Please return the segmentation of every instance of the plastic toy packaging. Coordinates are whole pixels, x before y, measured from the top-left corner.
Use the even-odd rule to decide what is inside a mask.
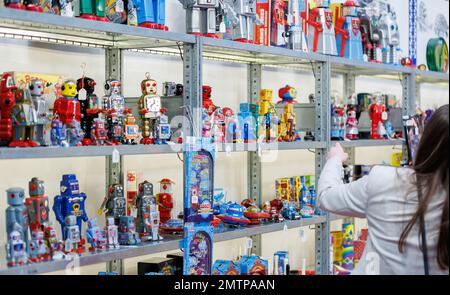
[[[212,266],[213,244],[214,234],[213,227],[208,224],[202,225],[195,225],[192,223],[186,223],[184,231],[185,233],[183,243],[184,241],[184,266],[183,275],[210,275],[212,272]]]
[[[216,260],[213,266],[213,270],[212,274],[215,275],[240,275],[240,271],[239,266],[236,262],[229,260]]]
[[[279,251],[274,254],[274,258],[273,263],[274,263],[273,268],[273,275],[289,275],[290,268],[289,263],[289,253],[286,251]]]
[[[245,255],[239,260],[238,264],[240,268],[240,274],[243,275],[267,275],[268,273],[268,261],[261,258],[262,257],[254,256],[249,256]]]

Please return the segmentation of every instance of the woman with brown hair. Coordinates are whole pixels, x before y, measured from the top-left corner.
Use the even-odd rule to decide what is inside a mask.
[[[327,162],[320,177],[318,190],[318,204],[321,209],[341,215],[367,219],[369,230],[366,248],[360,262],[352,274],[381,274],[385,275],[398,274],[449,274],[448,247],[449,221],[449,104],[438,109],[425,127],[418,149],[416,158],[411,168],[396,168],[385,166],[374,166],[369,175],[349,184],[344,184],[341,178],[342,165],[349,158],[338,143],[329,150]]]

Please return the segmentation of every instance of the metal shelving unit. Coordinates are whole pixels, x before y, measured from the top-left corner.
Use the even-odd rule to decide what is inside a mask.
[[[344,92],[345,96],[355,91],[355,76],[364,75],[387,79],[400,79],[402,83],[404,114],[413,114],[416,98],[420,97],[419,83],[438,83],[448,85],[449,78],[448,74],[425,72],[403,67],[353,61],[337,57],[332,57],[309,53],[297,52],[287,49],[240,43],[227,40],[214,39],[110,23],[97,22],[76,18],[68,18],[52,15],[4,8],[0,8],[0,38],[26,40],[80,47],[104,48],[106,65],[105,71],[106,77],[122,79],[122,51],[129,50],[164,55],[183,55],[183,72],[185,92],[183,100],[184,112],[196,124],[183,124],[185,135],[199,135],[201,131],[201,92],[203,59],[247,64],[248,96],[249,102],[257,102],[261,86],[261,79],[264,67],[283,67],[313,73],[315,80],[315,132],[317,141],[267,144],[263,143],[237,144],[223,144],[217,146],[217,152],[246,152],[248,164],[248,196],[261,204],[261,180],[262,170],[259,151],[270,150],[290,151],[295,150],[315,150],[315,168],[317,181],[324,163],[327,149],[332,143],[329,136],[330,122],[330,91],[332,74],[345,75]],[[139,146],[101,146],[97,147],[0,149],[0,160],[72,157],[106,157],[106,185],[122,181],[123,177],[123,157],[133,155],[172,154],[184,152],[181,145]],[[316,271],[320,274],[328,274],[329,264],[329,227],[330,221],[343,218],[332,214],[314,218],[275,224],[267,224],[217,232],[214,241],[219,242],[251,236],[254,241],[253,252],[260,255],[262,248],[260,235],[296,227],[315,226],[315,249]],[[172,237],[156,243],[147,243],[138,247],[123,247],[117,250],[82,255],[78,261],[80,266],[107,262],[107,270],[123,273],[123,259],[173,250],[180,249],[180,238]],[[7,268],[4,264],[5,259],[0,260],[0,274],[29,274],[50,272],[65,269],[68,261],[55,261],[15,268]],[[354,160],[354,148],[370,146],[403,145],[403,140],[382,141],[363,140],[350,142],[341,142],[344,147],[351,150]],[[119,160],[114,160],[112,155],[116,149],[119,154]]]

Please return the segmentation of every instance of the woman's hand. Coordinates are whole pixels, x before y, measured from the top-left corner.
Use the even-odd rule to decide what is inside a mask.
[[[336,143],[333,147],[330,148],[327,155],[327,160],[328,160],[336,156],[339,157],[339,158],[343,164],[346,163],[349,157],[347,153],[345,153],[340,143]]]

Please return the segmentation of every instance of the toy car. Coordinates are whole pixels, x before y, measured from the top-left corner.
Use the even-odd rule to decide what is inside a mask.
[[[218,215],[217,217],[221,219],[224,223],[235,226],[245,226],[249,224],[250,224],[250,220],[248,219],[244,216],[244,212],[245,208],[242,206],[236,203],[231,203],[233,204],[229,204],[227,208],[226,213]]]

